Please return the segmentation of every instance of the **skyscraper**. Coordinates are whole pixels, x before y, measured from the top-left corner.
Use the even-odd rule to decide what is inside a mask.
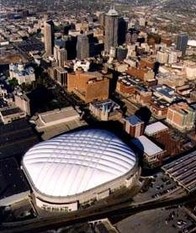
[[[188,41],[188,35],[184,33],[180,34],[179,34],[177,38],[177,44],[176,49],[182,51],[182,55],[184,56],[186,52],[186,49]]]
[[[63,67],[64,67],[64,64],[67,59],[67,50],[65,48],[55,45],[54,48],[54,57],[58,66]]]
[[[121,17],[120,17],[118,21],[118,45],[123,45],[125,43],[127,30],[128,30],[128,23],[125,18]]]
[[[77,58],[82,60],[83,59],[88,58],[89,56],[89,40],[88,36],[84,34],[80,34],[79,36],[78,34],[77,40],[77,44],[76,48],[77,52]]]
[[[47,20],[49,21],[44,22],[44,39],[45,51],[47,56],[51,56],[53,54],[54,40],[54,24],[52,20]]]
[[[119,16],[117,11],[113,8],[111,8],[108,12],[105,17],[105,51],[108,52],[109,52],[111,47],[116,47],[118,44],[118,24]]]

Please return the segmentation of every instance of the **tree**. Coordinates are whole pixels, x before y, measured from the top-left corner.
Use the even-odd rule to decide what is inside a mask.
[[[9,83],[13,89],[14,88],[17,86],[18,86],[18,80],[16,78],[12,78],[14,79],[9,80]]]

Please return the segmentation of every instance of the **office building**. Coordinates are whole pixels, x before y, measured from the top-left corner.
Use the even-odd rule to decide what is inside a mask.
[[[63,87],[67,86],[67,71],[61,67],[55,67],[56,71],[56,79],[57,83],[61,85]]]
[[[46,56],[50,56],[53,55],[54,39],[54,24],[52,20],[51,20],[44,22],[44,44],[45,48]]]
[[[128,23],[125,18],[121,17],[118,19],[118,36],[117,34],[118,38],[118,45],[123,45],[125,43],[126,39],[126,35],[128,28]]]
[[[105,13],[104,12],[100,12],[98,16],[98,19],[101,26],[103,28],[105,24]]]
[[[166,151],[161,148],[147,137],[143,135],[140,136],[140,137],[132,139],[131,144],[135,147],[138,152],[139,156],[141,156],[142,159],[145,165],[149,167],[154,167],[158,165],[160,165],[161,161],[164,156]]]
[[[76,72],[68,74],[67,84],[67,88],[69,92],[73,92],[81,99],[86,103],[90,103],[94,100],[104,100],[108,99],[109,95],[109,78],[103,74],[98,72],[85,72],[81,69],[82,70],[77,70]]]
[[[105,47],[105,51],[109,53],[111,47],[116,47],[118,44],[118,30],[119,16],[117,11],[113,8],[111,8],[105,16]]]
[[[57,66],[53,67],[50,67],[49,69],[49,73],[50,77],[56,81],[57,83],[63,87],[66,87],[67,85],[67,72],[64,68]]]
[[[176,49],[182,52],[182,56],[183,56],[185,55],[188,41],[188,35],[186,34],[180,34],[179,36],[178,34],[177,40],[177,44]]]
[[[173,104],[170,107],[169,105],[167,113],[166,121],[174,127],[182,131],[192,129],[194,126],[195,121],[196,117],[196,113],[195,110],[186,103],[185,102],[182,102]]]
[[[135,115],[133,115],[131,116],[126,118],[125,121],[124,128],[125,126],[125,131],[133,137],[137,137],[136,138],[140,136],[144,133],[144,122]]]
[[[58,47],[60,46],[55,45],[54,48],[54,57],[56,61],[57,66],[62,67],[64,67],[65,62],[67,59],[67,50],[64,48]]]
[[[169,64],[173,64],[177,63],[178,59],[178,55],[177,51],[170,51],[168,57],[168,62]]]
[[[81,60],[89,57],[89,39],[87,35],[85,34],[81,34],[77,36],[77,43],[76,48],[77,54],[77,58]]]
[[[164,64],[168,62],[168,53],[163,51],[158,51],[157,54],[157,60],[160,64]]]
[[[120,46],[118,48],[117,46],[116,52],[116,56],[117,60],[121,62],[122,61],[125,59],[126,59],[128,51],[128,49],[126,47]]]

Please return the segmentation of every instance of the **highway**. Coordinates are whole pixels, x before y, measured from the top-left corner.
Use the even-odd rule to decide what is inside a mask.
[[[31,233],[37,232],[35,233],[41,232],[45,230],[54,229],[74,224],[101,219],[103,218],[116,217],[124,218],[136,213],[139,212],[152,209],[170,206],[172,205],[183,204],[196,199],[195,193],[193,193],[188,195],[175,197],[174,196],[161,198],[162,199],[151,200],[141,203],[130,204],[126,203],[116,204],[106,206],[102,205],[96,205],[83,210],[75,211],[77,212],[72,212],[65,214],[47,217],[28,220],[21,222],[6,223],[2,223],[0,230],[1,233],[17,233],[21,232],[28,233],[33,232]]]

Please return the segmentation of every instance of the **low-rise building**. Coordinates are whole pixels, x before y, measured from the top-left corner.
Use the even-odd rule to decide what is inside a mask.
[[[77,112],[73,107],[66,107],[66,108],[51,110],[53,111],[49,111],[38,114],[38,118],[36,122],[36,127],[38,130],[42,129],[56,125],[63,123],[72,121],[77,120],[81,117],[80,116]]]
[[[144,158],[143,159],[143,161],[147,166],[151,166],[151,167],[159,165],[161,160],[162,160],[162,157],[164,157],[165,151],[145,136],[143,135],[137,138],[132,139],[131,142],[139,152],[140,157]]]
[[[152,96],[152,92],[148,89],[142,86],[137,85],[139,86],[136,87],[135,96],[132,98],[134,98],[136,102],[144,106],[149,105],[151,101]]]
[[[159,72],[157,80],[159,85],[164,85],[168,86],[172,88],[176,88],[176,87],[184,85],[186,81],[186,77],[185,79],[184,75],[175,74],[169,71],[170,70],[165,70],[165,74],[162,67],[162,71],[164,72]]]
[[[68,74],[67,90],[70,92],[73,92],[81,99],[86,103],[89,103],[95,100],[104,100],[108,99],[109,95],[109,78],[105,75],[101,73],[97,72],[85,72],[81,70],[77,70],[76,72]]]
[[[31,115],[31,111],[30,100],[28,96],[24,93],[16,93],[14,96],[14,101],[16,106],[18,107],[28,115],[30,116]]]
[[[168,126],[167,126],[161,122],[159,121],[152,123],[146,126],[144,133],[148,136],[153,136],[163,132],[165,132],[169,130]]]
[[[22,64],[10,64],[9,67],[9,71],[10,77],[9,79],[17,78],[15,79],[17,80],[19,85],[23,84],[21,83],[29,84],[33,82],[34,80],[35,82],[35,73],[33,67],[26,67]]]
[[[11,106],[13,107],[9,107],[1,108],[0,111],[0,116],[3,123],[3,124],[7,124],[12,122],[12,121],[26,117],[26,113],[24,112],[19,108],[15,106]]]
[[[139,63],[139,67],[142,68],[148,68],[153,69],[156,61],[157,60],[153,57],[144,57],[146,58],[141,58],[140,62]]]
[[[158,85],[152,88],[153,92],[153,95],[160,99],[163,99],[169,103],[172,103],[176,98],[175,90],[169,87],[170,86],[162,85]]]
[[[145,82],[146,81],[154,79],[155,74],[154,73],[151,69],[143,68],[139,68],[131,67],[133,68],[129,68],[126,72],[128,75],[138,78],[143,81]]]
[[[174,127],[178,129],[183,131],[192,129],[194,126],[195,121],[196,117],[196,113],[193,108],[188,105],[188,104],[184,102],[179,102],[181,103],[176,103],[169,106],[168,109],[167,114],[166,121]]]
[[[93,115],[101,120],[105,121],[121,119],[122,115],[122,111],[120,110],[120,106],[115,102],[109,99],[107,100],[101,101],[97,101],[90,103],[89,108]]]
[[[152,113],[156,118],[161,119],[166,118],[167,114],[168,108],[167,104],[163,103],[160,101],[156,100],[152,100],[150,104],[150,109]]]

